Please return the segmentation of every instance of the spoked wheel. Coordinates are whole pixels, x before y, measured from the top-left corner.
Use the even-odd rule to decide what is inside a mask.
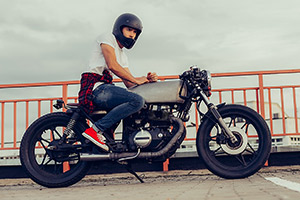
[[[255,111],[247,107],[239,105],[226,105],[218,110],[228,127],[236,137],[238,141],[233,143],[229,140],[221,130],[221,129],[212,115],[208,115],[208,118],[202,123],[197,136],[197,147],[198,153],[204,161],[208,169],[218,176],[231,179],[247,177],[257,172],[266,162],[269,156],[271,148],[271,135],[268,127],[264,119]]]
[[[59,142],[67,125],[70,120],[70,116],[64,113],[52,113],[44,116],[35,121],[27,130],[24,135],[21,143],[20,152],[20,156],[22,165],[28,173],[31,178],[37,183],[46,187],[65,187],[74,184],[83,178],[89,169],[88,163],[80,160],[79,153],[83,150],[82,145],[84,141],[81,136],[80,133],[85,130],[84,124],[78,123],[72,130],[69,138],[63,143]]]

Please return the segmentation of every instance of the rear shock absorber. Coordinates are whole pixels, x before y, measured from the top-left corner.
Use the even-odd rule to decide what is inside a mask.
[[[80,111],[79,109],[75,111],[72,116],[70,120],[67,125],[66,129],[64,130],[63,135],[59,142],[59,144],[62,144],[69,135],[72,139],[73,135],[70,135],[75,133],[71,131],[74,127],[77,121],[80,117]]]

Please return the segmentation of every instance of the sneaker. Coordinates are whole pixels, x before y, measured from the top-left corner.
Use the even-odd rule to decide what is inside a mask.
[[[83,136],[89,140],[102,149],[106,151],[109,151],[109,147],[105,144],[106,139],[103,135],[101,131],[97,132],[91,127],[91,128],[86,129],[85,132],[82,133]]]

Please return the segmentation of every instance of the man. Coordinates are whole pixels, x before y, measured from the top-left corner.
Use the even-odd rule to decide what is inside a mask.
[[[99,120],[90,128],[85,131],[82,135],[104,150],[109,151],[108,147],[105,143],[105,137],[103,136],[103,132],[108,131],[111,126],[130,115],[140,110],[144,104],[144,99],[137,94],[128,91],[127,89],[111,84],[112,79],[111,72],[120,78],[121,78],[127,88],[137,85],[158,81],[156,73],[148,73],[147,76],[139,77],[134,77],[130,72],[128,68],[128,60],[123,48],[131,49],[135,43],[142,31],[142,22],[138,17],[132,14],[126,13],[118,17],[114,25],[112,35],[111,33],[103,35],[97,38],[94,50],[91,57],[89,65],[89,72],[82,74],[81,85],[81,89],[79,93],[79,102],[84,109],[88,112],[92,112],[97,107],[108,110],[110,110],[103,118]],[[94,84],[99,82],[104,82],[93,90]]]

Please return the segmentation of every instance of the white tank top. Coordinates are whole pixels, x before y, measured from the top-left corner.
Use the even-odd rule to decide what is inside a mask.
[[[108,68],[103,55],[102,50],[100,44],[105,44],[109,45],[114,48],[117,62],[123,67],[128,67],[128,59],[124,51],[119,46],[115,37],[112,33],[107,33],[109,34],[104,34],[97,37],[93,48],[89,62],[88,72],[96,73],[102,75],[102,73],[106,68],[109,72],[110,71]]]

